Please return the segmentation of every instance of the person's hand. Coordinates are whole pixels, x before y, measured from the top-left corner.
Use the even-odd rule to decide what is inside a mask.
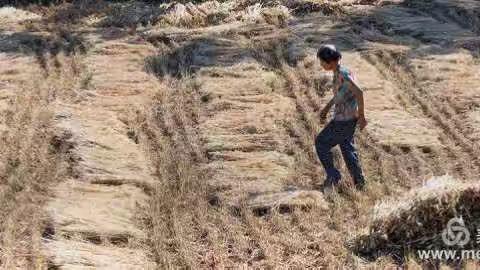
[[[362,130],[366,127],[368,123],[366,119],[364,118],[366,117],[359,117],[358,121],[358,125],[360,129],[361,130]]]

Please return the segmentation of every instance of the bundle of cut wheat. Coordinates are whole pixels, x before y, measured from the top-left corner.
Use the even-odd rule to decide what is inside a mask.
[[[455,181],[450,176],[444,176],[431,179],[422,187],[411,191],[399,198],[381,203],[376,206],[369,234],[357,238],[353,248],[359,253],[373,256],[393,252],[404,252],[415,249],[450,248],[455,248],[450,241],[444,241],[453,235],[449,229],[449,222],[454,218],[459,221],[459,226],[464,226],[473,240],[476,228],[480,223],[480,206],[478,202],[480,198],[480,183],[466,183]],[[474,245],[475,241],[462,242],[462,249]]]
[[[212,24],[218,24],[228,17],[231,8],[229,3],[220,3],[216,1],[208,1],[197,5],[190,2],[186,4],[176,3],[167,8],[165,15],[162,16],[162,22],[171,25],[191,27],[200,26],[204,26]]]
[[[29,20],[33,20],[40,19],[40,16],[34,13],[19,9],[12,7],[1,7],[0,10],[0,24],[18,23]]]
[[[290,9],[293,14],[297,15],[301,15],[313,12],[321,12],[327,15],[334,15],[342,13],[342,5],[333,2],[321,0],[286,0],[284,4],[286,7]]]
[[[200,4],[189,3],[185,4],[178,3],[174,4],[167,8],[165,15],[162,16],[162,21],[167,24],[171,25],[189,27],[193,27],[213,25],[225,22],[243,21],[244,22],[265,22],[284,26],[290,17],[289,11],[286,7],[281,5],[269,6],[264,6],[260,3],[249,5],[239,9],[240,4],[233,1],[229,1],[220,3],[216,1],[208,1]]]

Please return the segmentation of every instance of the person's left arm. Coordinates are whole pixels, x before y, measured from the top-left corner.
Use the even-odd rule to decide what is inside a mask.
[[[361,130],[362,130],[366,127],[367,123],[365,116],[364,103],[364,98],[363,91],[355,81],[349,76],[348,75],[347,82],[349,85],[349,89],[353,94],[358,104],[358,114],[359,112],[358,120],[358,124]]]

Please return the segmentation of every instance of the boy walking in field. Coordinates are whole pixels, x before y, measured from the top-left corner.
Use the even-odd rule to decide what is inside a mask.
[[[323,124],[331,107],[334,106],[334,113],[333,118],[318,135],[315,141],[315,145],[318,156],[326,172],[327,176],[322,188],[330,188],[337,185],[341,179],[340,172],[334,167],[333,156],[331,150],[334,146],[339,145],[347,167],[354,181],[355,187],[359,190],[363,190],[365,186],[365,181],[354,144],[354,134],[357,124],[362,131],[367,125],[364,113],[364,105],[363,92],[358,86],[352,73],[340,64],[341,54],[334,45],[324,45],[317,51],[317,57],[320,61],[322,66],[325,70],[333,72],[333,92],[334,96],[322,110],[320,116]]]

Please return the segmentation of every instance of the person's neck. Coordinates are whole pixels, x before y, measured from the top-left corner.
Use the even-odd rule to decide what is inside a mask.
[[[340,70],[341,64],[339,63],[338,62],[335,68],[335,71],[338,72]]]
[[[338,63],[333,70],[333,73],[336,74],[340,71],[340,65],[341,67],[340,63]]]

